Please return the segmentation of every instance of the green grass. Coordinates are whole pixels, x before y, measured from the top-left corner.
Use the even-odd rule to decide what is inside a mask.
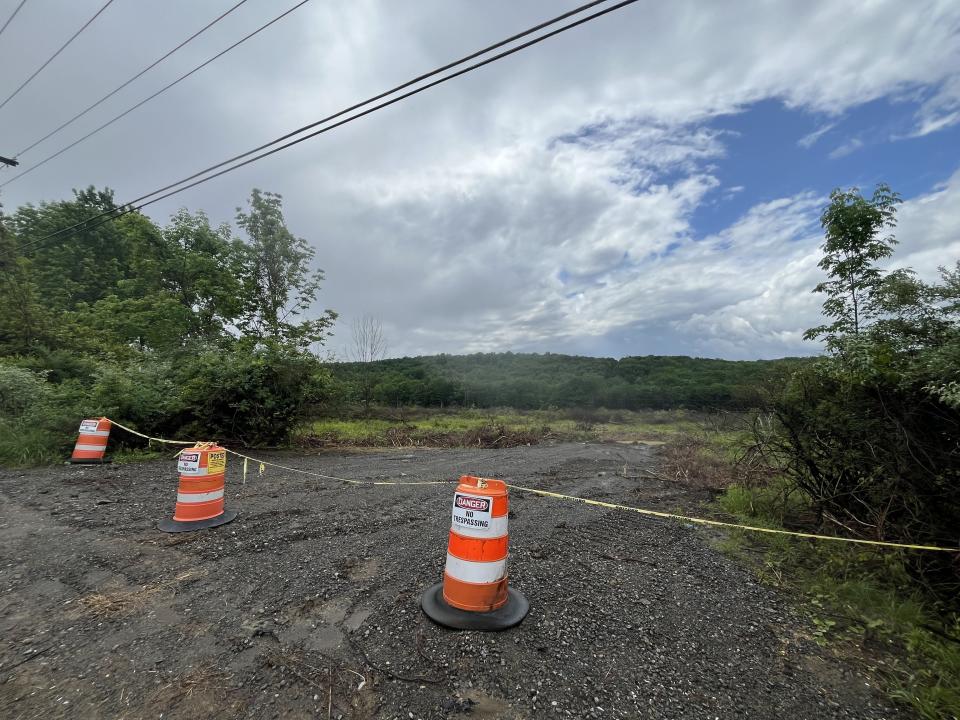
[[[787,591],[810,618],[811,638],[873,673],[891,699],[912,709],[919,717],[940,720],[960,717],[960,616],[948,612],[919,590],[906,573],[902,552],[796,539],[773,535],[734,533],[721,547],[751,565],[761,580]],[[717,500],[717,508],[744,523],[775,528],[806,506],[796,493],[784,497],[785,485],[750,490],[733,485]],[[762,549],[759,559],[755,550]]]
[[[65,444],[64,439],[47,430],[21,422],[0,420],[0,466],[13,467],[23,467],[54,464],[69,459],[69,450]]]
[[[370,437],[375,437],[385,435],[386,431],[398,424],[387,420],[368,418],[370,419],[352,419],[348,420],[334,419],[323,419],[313,421],[304,432],[319,435],[331,435],[344,440],[360,440]]]
[[[298,435],[322,437],[332,442],[378,446],[388,443],[387,433],[394,428],[403,428],[415,434],[429,435],[462,433],[486,427],[502,427],[509,431],[538,433],[545,430],[562,439],[619,441],[626,442],[666,442],[672,437],[692,431],[698,427],[698,420],[683,411],[658,411],[644,412],[591,410],[585,411],[548,410],[518,411],[507,409],[441,411],[426,409],[395,409],[375,408],[370,417],[336,418],[318,418],[302,428]]]
[[[76,432],[65,433],[35,426],[27,422],[0,419],[0,467],[9,467],[16,468],[60,464],[68,461],[77,438]],[[163,448],[142,449],[128,447],[112,436],[108,446],[107,457],[117,463],[130,463],[172,457],[173,452]]]
[[[800,493],[792,492],[786,482],[774,482],[764,487],[748,489],[738,485],[731,485],[717,499],[718,507],[729,514],[752,525],[776,529],[783,528],[784,518],[796,516],[808,507]]]
[[[702,424],[701,416],[683,410],[642,412],[595,410],[557,410],[518,411],[510,409],[455,410],[374,408],[370,417],[336,417],[315,419],[302,428],[294,437],[316,436],[332,444],[379,447],[394,445],[388,433],[398,427],[428,446],[434,438],[442,444],[445,434],[454,440],[456,435],[487,428],[501,428],[512,433],[527,433],[538,438],[548,435],[559,440],[662,443],[698,431]],[[74,438],[11,420],[0,420],[0,466],[19,467],[54,464],[68,459]],[[116,447],[111,441],[112,459],[119,463],[163,458],[163,452]]]
[[[542,413],[520,413],[509,411],[472,411],[440,412],[423,409],[411,410],[377,409],[369,417],[337,418],[318,418],[295,434],[294,442],[318,439],[327,444],[377,447],[414,444],[419,445],[453,446],[476,442],[481,432],[488,441],[511,434],[514,445],[522,435],[522,442],[535,442],[548,435],[572,439],[589,439],[582,432],[578,432],[573,421]]]
[[[546,421],[532,416],[498,412],[485,413],[474,411],[467,411],[447,414],[419,413],[405,413],[395,418],[371,417],[360,417],[348,419],[324,418],[315,420],[308,425],[304,432],[320,435],[326,435],[338,439],[354,441],[368,439],[374,441],[385,437],[389,430],[400,427],[414,430],[436,432],[460,432],[493,425],[501,425],[513,429],[533,429],[548,425],[559,430],[573,430],[573,424],[569,422]]]
[[[610,418],[596,426],[598,432],[603,439],[622,440],[643,440],[665,442],[682,435],[698,432],[702,429],[702,421],[698,415],[682,410],[663,410],[642,412],[623,411],[615,413]]]

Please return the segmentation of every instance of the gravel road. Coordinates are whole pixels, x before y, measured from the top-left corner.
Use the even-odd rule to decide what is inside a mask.
[[[156,531],[155,522],[172,514],[176,488],[175,461],[0,472],[0,717],[7,718],[861,718],[898,718],[855,668],[840,666],[808,639],[809,631],[778,596],[713,547],[714,533],[679,523],[518,493],[511,495],[511,585],[528,596],[532,611],[519,627],[502,633],[452,632],[433,625],[419,610],[419,594],[442,576],[453,486],[357,486],[271,469],[260,477],[255,466],[243,485],[237,460],[231,457],[227,475],[228,506],[241,511],[236,522],[211,530],[172,536]],[[634,445],[558,444],[500,450],[440,450],[274,455],[270,459],[314,472],[366,480],[455,480],[460,474],[478,474],[549,490],[658,509],[692,508],[705,497],[678,485],[641,477],[638,469],[654,466],[653,449]]]

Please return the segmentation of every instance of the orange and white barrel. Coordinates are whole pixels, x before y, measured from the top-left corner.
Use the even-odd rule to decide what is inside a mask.
[[[443,598],[453,607],[476,612],[489,612],[503,606],[507,600],[508,515],[509,507],[507,487],[504,481],[463,476],[455,492],[444,576]]]
[[[441,625],[458,629],[501,630],[517,624],[526,616],[529,605],[523,596],[508,586],[507,560],[509,539],[508,530],[509,501],[507,484],[500,480],[462,476],[455,491],[443,582],[427,589],[420,604],[426,614]]]
[[[221,447],[211,443],[203,443],[181,451],[178,460],[179,482],[173,520],[163,520],[159,525],[160,529],[169,532],[193,530],[222,524],[236,518],[236,512],[225,512],[225,491],[226,451]]]
[[[76,464],[90,464],[103,463],[111,428],[111,421],[104,417],[97,419],[86,419],[81,422],[78,439],[75,445],[70,462]]]

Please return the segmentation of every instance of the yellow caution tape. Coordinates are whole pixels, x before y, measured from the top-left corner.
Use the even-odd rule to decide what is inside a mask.
[[[266,466],[268,466],[323,479],[330,479],[358,485],[430,485],[451,484],[455,481],[415,481],[411,482],[395,481],[364,481],[329,475],[304,470],[262,460],[225,448],[226,452],[241,458],[259,463],[260,467],[260,474],[262,475]]]
[[[106,418],[114,425],[132,434],[148,440],[162,443],[180,445],[188,445],[192,446],[196,444],[196,441],[182,441],[170,440],[156,437],[152,437],[144,434],[125,426],[120,423],[109,418]]]
[[[226,452],[244,459],[243,483],[246,479],[247,469],[247,461],[252,461],[259,464],[259,475],[263,476],[266,466],[274,467],[292,472],[320,478],[336,480],[352,484],[365,485],[428,485],[451,484],[453,481],[418,481],[412,482],[390,481],[363,481],[312,472],[286,466],[276,463],[265,461],[225,448]],[[184,445],[213,444],[194,441],[179,441],[149,436],[126,426],[109,418],[106,418],[114,425],[132,434],[145,439],[162,443]]]
[[[770,528],[713,520],[595,500],[507,483],[507,487],[515,490],[552,498],[578,502],[588,505],[631,512],[665,519],[678,520],[703,525],[803,538],[901,549],[960,553],[960,548],[952,548],[937,546],[910,544],[842,537]],[[262,460],[225,448],[228,453],[244,459],[244,483],[246,478],[247,460],[259,463],[259,474],[263,475],[266,465],[291,472],[358,485],[435,485],[456,484],[456,481],[364,481],[317,473]],[[175,441],[147,436],[112,420],[112,424],[137,436],[150,440],[164,443],[192,445],[194,441]]]
[[[632,512],[667,519],[680,520],[697,524],[738,529],[749,531],[831,541],[904,549],[959,553],[960,548],[908,544],[833,536],[753,526],[694,517],[617,504],[515,485],[507,483],[509,488],[542,496],[575,501],[590,505]]]

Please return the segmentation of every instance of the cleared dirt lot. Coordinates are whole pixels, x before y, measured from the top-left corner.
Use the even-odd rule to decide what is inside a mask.
[[[176,488],[175,462],[0,472],[0,718],[460,718],[896,718],[859,674],[825,659],[784,603],[711,545],[711,535],[687,525],[518,493],[511,495],[511,583],[531,600],[531,613],[519,627],[499,634],[445,631],[420,613],[419,594],[442,576],[453,486],[357,486],[271,469],[240,484],[240,463],[231,457],[227,475],[228,506],[241,511],[237,521],[215,529],[180,535],[160,534],[154,523],[172,513]],[[321,473],[366,480],[455,480],[460,474],[480,474],[553,491],[660,509],[693,508],[703,497],[670,483],[635,476],[655,463],[650,448],[626,445],[566,444],[495,450],[430,450],[270,457],[278,462]]]

